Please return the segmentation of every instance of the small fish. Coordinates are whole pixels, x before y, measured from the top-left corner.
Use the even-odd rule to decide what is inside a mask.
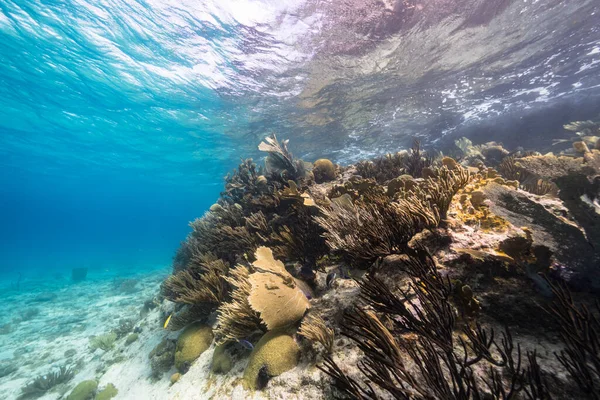
[[[351,279],[351,277],[349,269],[345,268],[346,267],[342,267],[340,268],[341,278],[346,279]]]
[[[253,350],[254,348],[253,344],[248,341],[249,340],[242,339],[238,339],[238,343],[243,347],[248,350]]]
[[[163,328],[166,329],[173,315],[172,313],[166,320],[164,324]]]
[[[332,272],[328,274],[326,278],[326,285],[329,289],[336,278],[337,277],[337,273],[336,272]]]
[[[493,258],[510,263],[514,263],[515,261],[513,258],[503,253],[497,252],[492,253],[483,251],[464,248],[455,248],[454,250],[458,253],[465,254],[469,254],[472,258],[477,259],[482,261],[488,258]]]
[[[555,139],[553,140],[552,141],[552,146],[553,146],[564,143],[571,141],[567,139]]]

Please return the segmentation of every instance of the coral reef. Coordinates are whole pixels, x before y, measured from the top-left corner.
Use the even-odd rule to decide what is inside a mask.
[[[566,347],[556,357],[585,396],[591,398],[600,398],[600,305],[597,301],[593,310],[584,305],[575,303],[572,295],[564,285],[554,284],[548,281],[557,299],[549,308],[560,325],[561,338]]]
[[[434,157],[421,149],[421,144],[419,140],[415,140],[411,149],[408,151],[399,152],[394,154],[388,154],[370,161],[362,161],[356,164],[356,174],[366,179],[372,179],[380,184],[384,184],[397,177],[406,174],[410,175],[416,178],[422,177],[423,170],[432,166],[434,162]]]
[[[370,161],[362,161],[356,164],[356,174],[366,179],[373,179],[379,183],[382,184],[405,173],[406,169],[405,161],[408,155],[408,152],[400,152],[395,154],[388,154]]]
[[[293,368],[297,365],[299,358],[299,349],[293,337],[281,332],[272,331],[264,335],[259,341],[252,352],[249,359],[248,364],[244,372],[244,385],[249,389],[262,389],[267,383],[269,378],[279,375]]]
[[[515,393],[535,386],[540,381],[527,379],[539,372],[535,353],[528,353],[529,366],[523,367],[520,348],[516,349],[509,330],[504,331],[501,343],[495,340],[493,331],[487,331],[478,324],[475,328],[465,324],[462,330],[463,336],[455,336],[456,322],[449,299],[453,289],[449,281],[440,275],[432,258],[422,249],[415,249],[405,263],[405,267],[411,276],[410,292],[401,292],[400,297],[390,291],[384,282],[372,276],[361,283],[363,300],[374,310],[359,308],[345,317],[344,334],[356,342],[367,358],[359,367],[365,381],[357,380],[346,375],[332,358],[328,358],[325,364],[319,368],[334,378],[335,385],[338,389],[354,398],[377,398],[379,393],[386,393],[395,398],[412,398],[414,393],[422,398],[480,398],[486,386],[493,398],[506,398],[507,393]],[[482,384],[473,371],[479,363],[487,363],[483,370],[487,372]],[[388,326],[377,316],[377,312],[387,316]]]
[[[430,178],[418,190],[406,192],[405,197],[392,201],[383,193],[372,193],[355,202],[332,202],[328,207],[320,207],[321,215],[314,218],[325,230],[324,236],[330,249],[350,264],[369,267],[377,258],[395,253],[402,252],[414,235],[425,229],[434,229],[440,222],[440,211],[445,212],[450,199],[461,184],[455,174],[444,168],[440,170],[440,181]]]
[[[261,320],[256,311],[253,310],[249,303],[248,299],[251,289],[251,285],[249,281],[249,270],[244,266],[239,266],[231,271],[230,275],[227,279],[229,283],[234,289],[231,295],[231,300],[222,304],[219,308],[219,313],[217,318],[218,324],[215,333],[218,343],[222,344],[227,341],[235,341],[239,338],[243,338],[248,337],[258,330],[263,329],[261,325]]]
[[[343,168],[323,159],[311,165],[293,157],[287,145],[271,135],[258,148],[268,153],[264,170],[248,158],[226,179],[224,193],[205,215],[191,224],[192,231],[173,259],[173,273],[161,285],[161,313],[157,323],[169,331],[184,329],[177,344],[167,338],[152,351],[151,364],[155,378],[175,365],[180,372],[211,370],[211,381],[238,391],[236,376],[252,348],[242,381],[245,389],[266,391],[267,398],[285,393],[288,377],[269,379],[297,366],[300,385],[315,390],[313,398],[347,395],[351,398],[446,399],[539,399],[564,398],[572,390],[583,397],[598,397],[597,335],[599,310],[578,305],[574,298],[591,299],[585,291],[572,298],[564,284],[581,291],[600,288],[599,253],[600,154],[591,138],[578,135],[572,147],[559,156],[520,149],[510,152],[496,142],[475,145],[465,137],[456,141],[456,148],[436,158],[416,141],[411,149]],[[210,347],[212,336],[189,342],[213,352],[210,366],[198,352],[183,361],[176,355],[191,330],[214,328],[216,347]],[[185,383],[189,376],[176,375],[173,390]],[[560,285],[541,277],[541,273],[558,280]],[[327,389],[330,376],[336,389]],[[231,392],[218,392],[225,397],[234,397]],[[571,128],[585,130],[585,123]],[[518,332],[518,344],[511,332]]]

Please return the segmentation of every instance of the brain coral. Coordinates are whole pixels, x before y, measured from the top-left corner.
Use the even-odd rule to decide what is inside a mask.
[[[279,375],[293,368],[297,365],[299,358],[299,349],[293,337],[284,333],[273,331],[265,334],[259,341],[252,352],[247,366],[244,372],[244,386],[248,389],[261,389],[265,382],[258,383],[259,374],[266,374],[267,378]]]
[[[313,166],[313,170],[314,178],[316,183],[321,183],[330,181],[335,179],[336,175],[335,166],[330,160],[326,159],[320,159],[315,161]]]
[[[197,359],[211,345],[213,338],[212,330],[210,327],[200,323],[194,323],[186,328],[179,337],[177,341],[175,355],[175,367],[180,371],[185,370],[187,365]]]

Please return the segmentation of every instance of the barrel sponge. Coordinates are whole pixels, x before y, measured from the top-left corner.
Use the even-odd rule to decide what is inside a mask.
[[[93,398],[98,386],[97,382],[93,380],[87,380],[79,383],[73,390],[66,398],[68,400],[88,400]]]
[[[263,336],[256,345],[250,356],[248,364],[244,372],[243,383],[245,388],[253,390],[257,389],[257,380],[261,369],[265,370],[269,377],[277,376],[295,367],[299,360],[299,349],[293,337],[284,333],[275,331],[270,331]]]
[[[320,159],[315,161],[313,165],[313,170],[314,178],[316,183],[321,183],[330,181],[335,179],[336,175],[336,171],[335,166],[330,160],[326,159]]]
[[[183,371],[185,370],[185,366],[197,359],[202,353],[210,347],[213,339],[213,333],[210,327],[201,323],[195,323],[188,326],[180,335],[177,341],[175,355],[175,366],[178,370]]]

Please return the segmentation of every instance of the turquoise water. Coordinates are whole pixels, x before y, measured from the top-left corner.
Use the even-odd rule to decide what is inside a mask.
[[[428,143],[443,142],[465,135],[477,140],[499,140],[514,145],[547,143],[563,134],[560,125],[571,120],[590,118],[599,113],[597,97],[600,92],[600,12],[596,1],[429,1],[402,1],[385,5],[377,2],[243,1],[4,1],[0,5],[0,271],[9,276],[43,270],[67,270],[80,265],[94,269],[167,265],[180,240],[186,236],[187,222],[202,214],[221,191],[222,177],[243,157],[260,157],[255,146],[269,132],[292,140],[294,153],[310,161],[325,155],[342,164],[406,146],[416,135]]]
[[[326,157],[343,167],[378,155],[410,148],[417,138],[425,149],[454,156],[456,139],[468,137],[475,146],[464,146],[461,163],[474,167],[485,150],[486,166],[500,167],[492,155],[522,154],[521,149],[591,157],[579,140],[598,148],[600,113],[600,1],[591,0],[0,0],[0,371],[0,399],[64,399],[80,383],[92,379],[103,389],[114,385],[120,393],[115,399],[247,399],[249,394],[240,384],[256,334],[227,345],[234,364],[231,374],[216,376],[210,368],[215,347],[196,360],[174,369],[176,330],[199,318],[214,326],[229,299],[223,277],[231,284],[233,269],[211,267],[219,284],[218,312],[207,315],[205,300],[171,299],[165,284],[175,252],[190,230],[188,223],[207,211],[223,191],[224,176],[247,157],[262,165],[266,153],[258,151],[259,142],[274,132],[297,157],[309,162]],[[523,277],[520,252],[511,270],[498,274],[519,277],[500,284],[508,295],[487,284],[479,270],[452,294],[498,317],[498,325],[516,321],[515,337],[526,349],[537,349],[553,374],[566,375],[552,355],[562,347],[538,306],[546,301],[548,289],[537,275]],[[527,197],[542,221],[529,221],[528,206],[509,224],[533,226],[547,236],[535,240],[556,246],[560,257],[547,272],[564,276],[579,269],[561,261],[572,239],[576,262],[598,255],[589,245],[599,238],[593,222],[600,208],[597,176],[572,183],[579,191],[569,198]],[[319,265],[307,265],[292,276],[308,280],[300,298],[323,314],[339,336],[342,311],[359,297],[355,281],[363,272],[346,269],[332,248],[319,256]],[[448,273],[454,271],[458,257],[505,262],[508,255],[494,252],[501,236],[486,233],[487,206],[474,189],[450,214],[466,220],[451,227],[453,248],[438,249]],[[269,228],[252,230],[255,239],[267,232],[269,240],[285,251],[287,224],[298,224],[298,241],[288,243],[289,249],[304,253],[323,229],[308,220],[311,194],[320,202],[330,182],[301,189],[304,213],[267,204]],[[253,397],[315,399],[330,391],[332,382],[314,368],[317,362],[301,366]],[[301,199],[273,174],[256,178],[251,199],[276,202]],[[344,339],[335,345],[339,362],[352,369],[360,360],[357,348]],[[210,218],[223,218],[220,213],[249,217],[250,204],[214,208]],[[62,381],[35,393],[35,386],[61,367],[68,367]],[[565,130],[564,123],[595,120],[586,133]],[[420,167],[432,160],[415,151],[398,157],[408,167],[414,153]],[[351,184],[350,171],[335,167],[336,183]],[[565,219],[571,206],[579,212],[582,201],[586,212],[576,214],[577,228]],[[300,261],[297,255],[278,257],[291,270]],[[249,258],[237,247],[226,263]],[[87,269],[86,279],[73,279],[74,268]],[[309,346],[300,331],[289,342]],[[256,371],[261,381],[269,373],[264,365]],[[185,373],[176,385],[170,382],[176,371]],[[479,207],[486,214],[465,222]],[[96,345],[112,335],[112,347]],[[226,227],[242,231],[241,219]],[[519,239],[533,243],[526,230]],[[587,278],[576,274],[575,287]],[[481,172],[490,180],[496,171]],[[287,286],[292,280],[277,274]],[[389,280],[400,281],[395,270]]]

